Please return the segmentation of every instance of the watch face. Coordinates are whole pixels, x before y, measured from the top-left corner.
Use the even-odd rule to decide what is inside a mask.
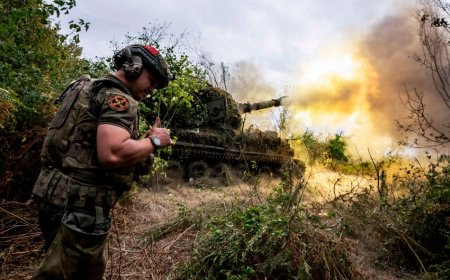
[[[158,148],[161,144],[161,141],[158,137],[154,136],[152,138],[154,145],[156,145]]]

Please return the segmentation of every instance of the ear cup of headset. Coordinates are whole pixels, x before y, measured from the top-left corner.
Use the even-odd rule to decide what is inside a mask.
[[[143,70],[143,64],[142,59],[138,56],[131,56],[123,65],[123,69],[127,77],[132,79],[137,78],[139,77]]]
[[[120,51],[116,54],[114,55],[113,60],[114,64],[114,68],[124,70],[126,76],[133,79],[139,77],[143,70],[143,63],[141,57],[132,55],[132,50],[130,46],[128,46]]]

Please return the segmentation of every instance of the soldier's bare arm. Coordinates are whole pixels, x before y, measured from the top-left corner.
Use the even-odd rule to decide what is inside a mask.
[[[160,127],[159,117],[155,122],[150,131],[146,134],[146,138],[135,140],[131,139],[129,132],[121,127],[109,124],[100,124],[97,131],[97,151],[99,161],[104,168],[116,168],[131,165],[144,159],[151,153],[155,151],[151,141],[149,141],[148,137],[155,136],[159,138],[161,142],[160,147],[166,147],[173,144],[168,130]]]

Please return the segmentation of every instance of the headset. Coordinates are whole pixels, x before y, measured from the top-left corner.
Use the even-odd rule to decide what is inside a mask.
[[[123,49],[114,55],[113,59],[114,63],[114,68],[124,70],[126,77],[131,79],[135,79],[139,77],[143,70],[143,62],[141,57],[132,54],[132,46],[128,46]]]
[[[113,69],[125,71],[125,76],[129,79],[137,79],[143,71],[145,62],[145,67],[155,75],[158,77],[159,83],[156,89],[161,89],[167,86],[169,82],[175,78],[170,71],[166,62],[156,49],[148,45],[130,45],[113,55]]]

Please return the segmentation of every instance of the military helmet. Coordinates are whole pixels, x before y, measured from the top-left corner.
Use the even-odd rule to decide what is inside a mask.
[[[126,47],[115,54],[113,58],[114,68],[124,70],[128,78],[137,78],[142,72],[144,67],[145,67],[157,76],[158,82],[157,89],[166,88],[170,80],[173,80],[173,76],[170,71],[167,63],[157,49],[149,45],[134,44]]]

